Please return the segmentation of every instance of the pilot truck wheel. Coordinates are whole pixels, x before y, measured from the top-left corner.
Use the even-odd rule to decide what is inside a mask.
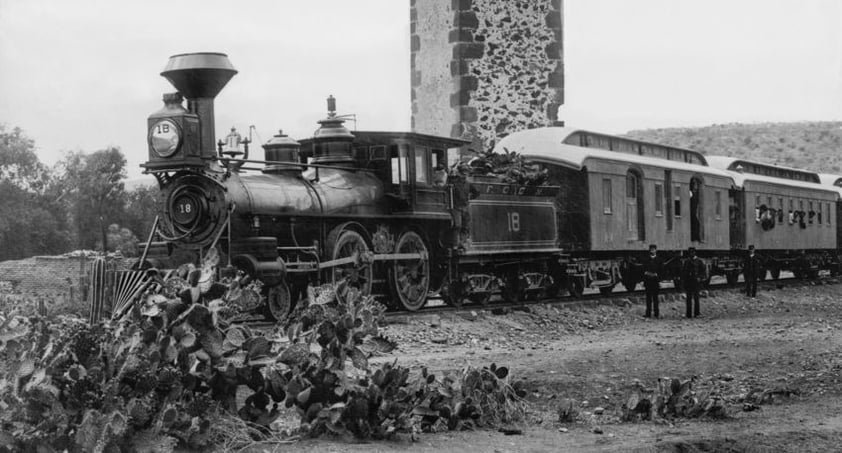
[[[283,282],[278,285],[268,288],[266,296],[266,313],[268,317],[277,322],[284,322],[288,318],[291,308],[291,298],[289,289],[286,283]]]

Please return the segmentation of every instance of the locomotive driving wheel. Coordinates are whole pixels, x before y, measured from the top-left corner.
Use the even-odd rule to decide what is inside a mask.
[[[421,308],[426,301],[430,283],[428,251],[421,236],[414,232],[410,231],[402,234],[395,247],[395,254],[417,254],[421,257],[395,261],[391,273],[391,282],[393,291],[404,308],[409,311],[415,311]]]
[[[291,307],[291,298],[289,288],[285,282],[282,282],[278,285],[268,288],[266,296],[266,312],[268,316],[277,322],[285,321],[289,315]]]
[[[364,238],[358,232],[351,230],[340,231],[336,240],[331,240],[332,260],[349,259],[349,262],[335,266],[331,272],[331,280],[335,288],[337,298],[342,302],[346,302],[349,295],[354,292],[364,295],[370,294],[373,280],[373,268],[369,248]]]

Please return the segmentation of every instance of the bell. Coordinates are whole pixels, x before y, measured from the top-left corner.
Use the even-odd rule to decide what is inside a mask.
[[[241,149],[240,145],[244,142],[241,135],[237,132],[235,127],[232,127],[230,133],[226,137],[224,141],[220,140],[221,149],[221,153],[231,158],[235,158],[245,153]]]

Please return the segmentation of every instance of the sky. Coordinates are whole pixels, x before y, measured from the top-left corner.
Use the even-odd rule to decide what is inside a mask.
[[[162,107],[161,95],[175,90],[159,74],[172,54],[201,51],[224,52],[239,72],[216,99],[216,138],[224,137],[232,125],[245,135],[253,124],[255,143],[265,142],[280,129],[296,139],[310,136],[326,113],[325,97],[336,96],[339,113],[355,113],[359,130],[410,130],[409,0],[246,0],[239,2],[216,0],[0,0],[0,123],[23,129],[35,142],[40,161],[52,166],[70,149],[90,152],[118,145],[127,157],[129,178],[139,176],[146,157],[146,117]],[[570,126],[610,133],[649,128],[706,126],[710,124],[842,120],[842,2],[835,0],[564,0],[565,103],[558,115]]]

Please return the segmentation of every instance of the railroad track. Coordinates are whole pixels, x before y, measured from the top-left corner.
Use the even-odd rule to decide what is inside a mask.
[[[414,312],[402,310],[390,311],[386,313],[387,319],[421,315],[436,314],[451,312],[466,312],[476,310],[521,310],[525,307],[538,304],[562,307],[567,306],[576,306],[589,303],[610,304],[614,301],[638,297],[645,297],[645,289],[637,289],[633,291],[620,291],[609,294],[602,294],[595,290],[580,297],[564,296],[514,302],[508,302],[500,300],[493,301],[485,305],[479,304],[468,304],[458,307],[447,305],[439,300],[433,299],[434,302]],[[779,285],[808,284],[809,280],[799,280],[792,276],[782,277],[777,280],[766,280],[758,283],[758,290],[774,288]],[[730,290],[735,289],[742,290],[744,282],[729,284],[723,278],[721,282],[710,284],[706,290]],[[670,282],[667,286],[661,286],[660,295],[684,295],[684,290],[673,288]]]
[[[515,302],[507,302],[496,297],[487,304],[468,304],[458,307],[447,305],[440,299],[434,297],[425,307],[413,312],[402,310],[387,311],[386,316],[387,322],[400,322],[401,319],[416,316],[432,315],[446,313],[456,313],[480,310],[522,310],[526,307],[539,304],[561,307],[571,307],[589,303],[598,304],[614,304],[620,300],[639,297],[645,297],[645,290],[637,289],[633,291],[619,291],[608,294],[602,294],[594,290],[580,297],[565,296]],[[758,283],[758,291],[771,289],[781,285],[807,285],[817,280],[800,280],[791,275],[783,275],[777,280],[766,280]],[[722,278],[714,278],[707,290],[740,290],[744,286],[744,282],[729,284]],[[250,327],[260,329],[273,327],[276,323],[262,319],[253,319],[241,321]],[[672,287],[672,283],[667,283],[661,288],[660,295],[684,295],[683,290]],[[818,279],[823,281],[827,278],[823,276]]]

